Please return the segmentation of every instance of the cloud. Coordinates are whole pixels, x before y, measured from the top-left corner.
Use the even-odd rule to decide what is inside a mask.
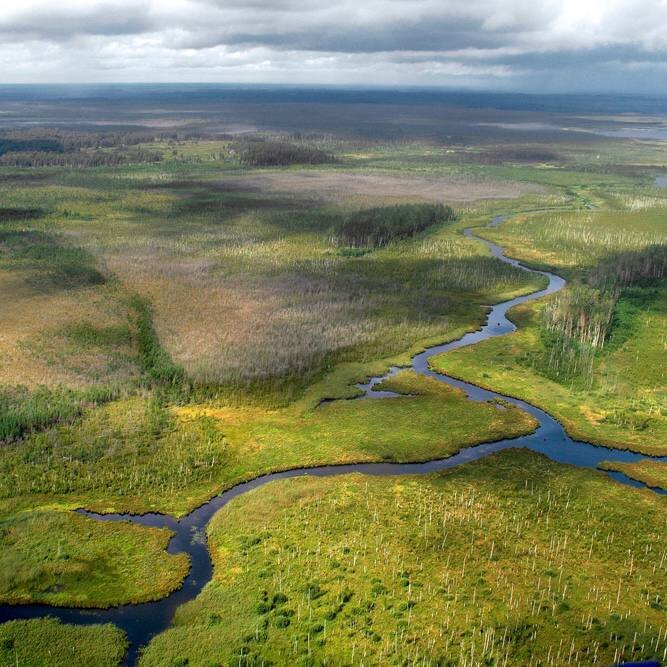
[[[76,2],[66,2],[58,3],[29,0],[15,5],[10,3],[0,8],[0,33],[5,39],[13,42],[27,40],[64,41],[87,35],[107,36],[140,34],[152,29],[149,8],[141,3],[121,2],[92,2],[88,3]]]
[[[242,81],[406,84],[532,88],[546,83],[554,89],[586,89],[592,84],[619,89],[660,86],[667,57],[667,1],[659,0],[449,0],[251,0],[60,0],[6,0],[0,7],[0,70],[5,81],[157,80]],[[641,77],[632,77],[640,69]]]

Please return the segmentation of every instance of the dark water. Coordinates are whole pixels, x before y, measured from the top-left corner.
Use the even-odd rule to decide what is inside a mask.
[[[547,413],[523,401],[498,394],[435,372],[429,368],[429,360],[436,355],[514,331],[516,327],[506,317],[507,311],[515,305],[536,299],[560,290],[566,282],[558,276],[547,272],[536,271],[548,279],[548,286],[542,290],[495,305],[490,310],[486,323],[480,330],[467,334],[455,341],[429,348],[413,358],[412,369],[419,373],[463,390],[470,400],[480,402],[502,400],[517,406],[533,415],[540,425],[532,435],[469,447],[446,459],[409,464],[375,463],[324,466],[269,474],[238,485],[219,495],[179,520],[161,514],[149,514],[138,516],[117,514],[101,515],[79,510],[82,514],[101,521],[130,521],[144,526],[166,527],[176,532],[168,547],[169,553],[187,553],[191,561],[191,569],[181,588],[165,598],[155,602],[135,605],[126,605],[106,610],[88,610],[52,607],[47,605],[0,606],[0,622],[49,616],[57,617],[64,622],[80,624],[113,623],[126,632],[130,643],[126,664],[135,665],[140,647],[144,646],[156,635],[168,628],[177,608],[197,595],[212,576],[212,566],[205,538],[206,526],[216,512],[234,498],[272,481],[306,475],[323,477],[354,473],[381,476],[388,476],[431,473],[480,459],[507,448],[526,448],[543,454],[557,462],[594,469],[604,460],[631,462],[647,458],[667,462],[667,457],[650,457],[572,440],[557,421]],[[401,370],[393,367],[386,375],[369,379],[367,383],[358,385],[366,398],[384,398],[397,395],[392,392],[374,390],[376,384]],[[503,261],[532,272],[517,261],[504,256],[500,247],[485,240],[493,255]],[[646,486],[620,473],[610,472],[609,476],[622,484],[642,488]],[[497,226],[507,218],[498,215],[488,226]],[[464,233],[469,238],[475,236],[468,228]],[[659,489],[652,489],[658,493],[665,493]]]
[[[338,86],[202,83],[99,83],[91,84],[0,84],[0,102],[57,103],[72,101],[79,103],[101,102],[108,107],[120,104],[148,104],[152,107],[185,100],[191,109],[193,104],[230,102],[240,104],[300,103],[337,104],[369,104],[440,105],[479,109],[558,113],[599,113],[603,114],[638,113],[653,116],[667,113],[667,96],[662,94],[652,95],[587,94],[583,93],[548,94],[530,94],[492,91],[450,90],[440,88],[418,87]]]

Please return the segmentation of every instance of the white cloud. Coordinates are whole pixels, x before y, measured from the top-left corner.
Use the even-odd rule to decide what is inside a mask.
[[[4,0],[0,6],[0,80],[6,82],[26,81],[165,80],[365,83],[372,72],[374,83],[407,84],[491,85],[513,80],[521,87],[546,72],[564,83],[590,78],[595,69],[628,71],[643,62],[648,78],[653,63],[658,77],[667,61],[667,1],[663,0],[445,0],[287,0],[59,0]]]

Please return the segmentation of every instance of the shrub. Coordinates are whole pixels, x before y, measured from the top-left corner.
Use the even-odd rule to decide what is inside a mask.
[[[0,442],[4,442],[19,439],[27,433],[42,429],[55,423],[77,417],[88,405],[98,405],[114,399],[118,393],[116,389],[103,387],[93,388],[83,391],[77,391],[61,388],[51,389],[40,387],[31,392],[26,387],[18,386],[17,387],[0,389]]]
[[[184,371],[174,363],[165,350],[161,347],[153,325],[151,308],[147,301],[137,296],[133,298],[130,305],[134,310],[140,361],[144,371],[156,382],[176,385],[184,381]]]
[[[38,218],[44,216],[44,211],[38,208],[3,207],[0,207],[0,221],[29,220]]]

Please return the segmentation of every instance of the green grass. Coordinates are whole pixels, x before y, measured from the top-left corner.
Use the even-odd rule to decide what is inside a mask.
[[[272,470],[351,461],[414,461],[448,456],[469,444],[528,433],[536,424],[524,413],[468,402],[460,393],[404,372],[387,384],[405,395],[397,399],[319,404],[321,399],[356,396],[354,383],[408,361],[410,354],[480,326],[485,305],[541,288],[545,281],[493,259],[482,244],[462,237],[461,230],[507,210],[551,209],[516,218],[488,234],[530,262],[551,265],[578,280],[620,250],[634,251],[664,239],[664,199],[643,175],[624,170],[624,163],[662,165],[655,150],[597,147],[601,161],[583,147],[563,147],[543,164],[491,164],[503,147],[459,149],[421,144],[370,145],[336,140],[321,147],[336,151],[337,162],[326,168],[244,169],[224,141],[191,141],[145,147],[164,154],[162,163],[86,168],[0,169],[0,308],[3,312],[0,441],[0,495],[5,599],[95,605],[157,597],[172,589],[183,575],[184,562],[165,554],[166,534],[120,524],[99,524],[63,511],[82,506],[104,511],[162,511],[181,515],[226,487]],[[585,600],[580,535],[566,568],[575,590],[558,601],[552,619],[531,605],[530,594],[542,595],[553,575],[521,569],[531,549],[553,550],[543,524],[544,494],[519,489],[528,478],[557,477],[586,487],[559,517],[548,500],[548,516],[564,531],[598,526],[583,509],[584,498],[608,498],[622,526],[635,516],[654,526],[653,511],[621,498],[607,480],[546,466],[516,453],[512,477],[505,457],[452,475],[453,501],[447,475],[433,480],[372,480],[347,480],[298,481],[278,487],[275,508],[263,506],[274,486],[239,502],[249,510],[244,527],[224,539],[214,525],[216,580],[196,603],[178,613],[181,629],[157,639],[149,653],[151,664],[170,664],[189,654],[194,662],[237,662],[241,651],[284,662],[338,660],[374,662],[388,639],[398,643],[400,660],[482,648],[477,622],[495,627],[509,664],[525,664],[530,636],[546,648],[567,634],[576,636],[579,659],[599,640],[599,654],[609,657],[634,634],[648,647],[655,637],[641,621],[634,580],[622,581],[632,597],[631,617],[617,618]],[[663,296],[646,304],[626,299],[619,302],[612,337],[599,358],[592,390],[542,374],[546,344],[534,317],[526,310],[521,334],[471,351],[462,368],[484,384],[505,381],[509,393],[531,390],[573,430],[648,452],[665,446],[661,369]],[[380,206],[416,204],[437,178],[451,178],[455,189],[487,196],[485,185],[514,202],[491,200],[455,205],[456,219],[369,252],[338,252],[330,238],[339,221]],[[338,578],[331,584],[318,557],[297,550],[300,572],[277,591],[272,541],[248,529],[248,517],[271,524],[280,558],[300,540],[315,552],[310,535],[297,534],[316,521],[308,500],[312,484],[337,499],[341,520],[315,534],[340,546]],[[105,664],[103,656],[84,652],[89,630],[45,623],[0,626],[23,632],[27,642],[7,644],[11,664],[57,664],[56,655],[69,664]],[[447,566],[432,552],[423,517],[429,497],[466,517]],[[478,553],[466,557],[473,524],[482,525],[504,554],[494,582],[479,582],[486,574]],[[351,542],[362,540],[369,526],[369,539],[386,539],[387,563],[355,549],[343,554],[348,528]],[[397,513],[385,488],[402,492],[406,504],[395,533],[389,519],[378,529],[367,495],[373,493],[381,517]],[[623,567],[626,548],[590,569],[604,581]],[[323,179],[322,192],[292,190],[283,177]],[[350,175],[376,178],[379,191],[348,193]],[[482,489],[488,521],[469,511],[473,488]],[[507,584],[517,565],[521,603],[507,605]],[[456,612],[440,637],[429,614],[443,617],[442,607]],[[454,586],[454,569],[464,560],[477,566]],[[391,190],[400,176],[411,178],[409,192],[398,198]],[[308,524],[291,522],[304,491]],[[323,617],[305,620],[304,594]],[[64,653],[59,640],[80,647],[79,657]],[[104,638],[92,649],[117,656]],[[547,186],[513,188],[514,179]],[[238,614],[229,622],[228,603],[238,602]],[[251,560],[268,544],[263,565]],[[508,521],[523,516],[520,535]],[[510,554],[510,534],[523,551]],[[617,210],[585,211],[589,203]],[[184,635],[177,651],[172,639]]]
[[[634,463],[626,463],[610,461],[601,463],[599,467],[605,470],[613,470],[621,472],[633,479],[640,481],[653,488],[660,488],[667,491],[667,463],[648,460],[642,460]]]
[[[527,261],[536,266],[554,269],[566,277],[572,279],[585,277],[597,264],[622,251],[640,250],[648,246],[667,242],[664,223],[665,210],[661,205],[635,210],[595,210],[568,212],[527,214],[514,216],[495,229],[481,231],[482,235],[502,245],[509,256]]]
[[[32,432],[38,431],[52,424],[69,420],[79,416],[88,407],[105,403],[117,397],[118,392],[112,388],[104,387],[97,387],[76,391],[63,388],[50,389],[42,386],[31,392],[25,387],[18,386],[9,388],[0,388],[0,442],[12,441]]]
[[[591,384],[576,377],[555,377],[545,364],[545,357],[550,353],[540,330],[539,305],[532,304],[514,309],[510,314],[520,329],[508,337],[489,340],[467,349],[462,349],[442,355],[431,361],[435,369],[506,394],[522,398],[542,408],[561,421],[570,435],[576,438],[649,454],[667,454],[667,418],[664,411],[666,397],[663,377],[664,337],[659,332],[664,331],[667,314],[667,291],[661,288],[650,302],[650,307],[633,310],[632,300],[621,300],[621,315],[609,346],[595,357]]]
[[[276,482],[234,500],[215,516],[208,530],[215,569],[214,578],[196,600],[178,609],[173,628],[152,640],[140,665],[279,664],[463,664],[528,664],[538,658],[548,664],[610,664],[621,660],[663,658],[665,563],[664,500],[647,492],[629,490],[594,472],[559,465],[526,451],[508,451],[439,475],[428,477],[378,478],[355,475],[329,479],[301,478]]]
[[[83,626],[61,624],[57,619],[38,619],[25,621],[12,621],[0,625],[0,666],[5,667],[42,667],[46,666],[55,667],[119,667],[122,663],[126,648],[126,638],[123,632],[111,624]]]
[[[159,599],[178,587],[190,568],[186,555],[169,555],[165,550],[171,536],[171,531],[123,523],[100,522],[72,512],[41,510],[24,512],[0,519],[0,604],[44,603],[57,606],[100,607]]]
[[[512,336],[484,342],[473,349],[463,349],[433,360],[436,369],[507,394],[523,398],[545,409],[563,423],[570,434],[577,438],[652,454],[666,453],[667,419],[665,412],[664,357],[667,302],[664,280],[648,278],[665,270],[657,261],[647,276],[626,287],[614,274],[629,262],[639,271],[648,262],[640,258],[658,258],[665,247],[664,209],[653,201],[647,207],[562,213],[535,213],[514,216],[496,229],[479,232],[504,246],[507,254],[542,268],[555,269],[573,283],[545,304],[532,304],[510,312],[521,329]],[[572,328],[583,327],[580,334],[564,335],[554,323],[554,313]],[[594,310],[598,305],[603,312],[594,345]],[[591,303],[580,309],[566,307],[583,294]],[[625,253],[626,263],[619,262],[619,253]]]
[[[131,307],[133,311],[140,363],[145,373],[155,382],[162,384],[177,384],[183,382],[184,378],[183,370],[175,364],[161,346],[154,328],[151,308],[149,302],[135,295],[131,300]]]
[[[393,399],[357,401],[342,400],[315,408],[308,402],[277,410],[254,407],[231,407],[190,405],[169,409],[157,402],[139,398],[123,399],[91,412],[75,424],[58,426],[0,450],[0,506],[38,506],[47,498],[67,506],[77,504],[104,511],[163,511],[182,515],[223,488],[273,470],[356,461],[419,461],[449,456],[464,446],[528,433],[536,427],[533,419],[516,408],[500,410],[495,405],[470,403],[462,392],[406,371],[387,382],[387,387],[409,395]]]

